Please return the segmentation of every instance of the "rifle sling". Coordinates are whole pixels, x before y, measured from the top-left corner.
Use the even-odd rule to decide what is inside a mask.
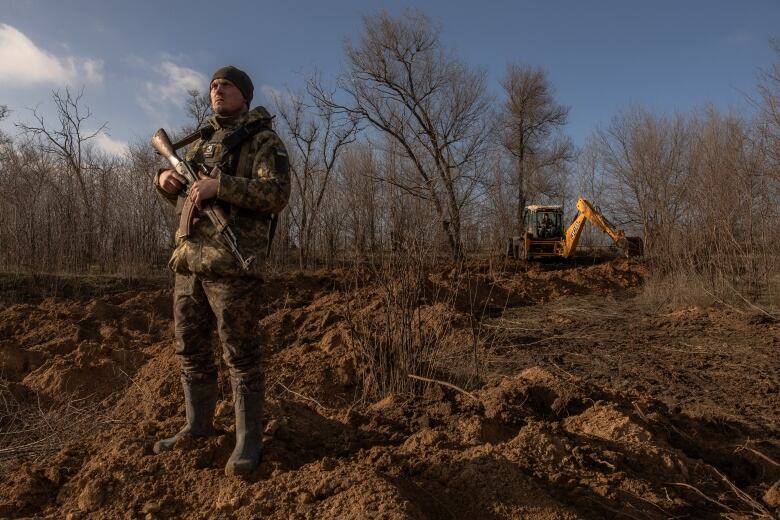
[[[253,136],[265,128],[270,128],[271,122],[273,118],[263,118],[243,125],[224,137],[221,141],[221,144],[225,147],[227,154],[235,150],[247,139]]]
[[[231,152],[241,145],[245,140],[254,135],[266,127],[270,127],[273,117],[257,120],[243,125],[223,138],[220,143],[226,148],[228,153]],[[209,124],[198,129],[172,144],[175,151],[198,140],[209,140],[216,130]]]

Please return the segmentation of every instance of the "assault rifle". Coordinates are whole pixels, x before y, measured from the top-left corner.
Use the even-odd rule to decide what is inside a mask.
[[[180,159],[176,154],[174,147],[164,129],[159,129],[152,138],[151,144],[158,153],[167,159],[170,164],[180,175],[186,179],[185,186],[179,195],[185,197],[185,203],[181,213],[178,236],[188,236],[194,212],[197,209],[187,196],[191,185],[200,179],[197,170],[188,162]],[[228,216],[225,209],[210,200],[203,203],[200,212],[209,218],[236,259],[244,270],[248,270],[255,257],[244,258],[239,249],[235,235],[228,225]],[[198,171],[210,177],[215,177],[220,168],[216,165],[210,173],[205,168]]]

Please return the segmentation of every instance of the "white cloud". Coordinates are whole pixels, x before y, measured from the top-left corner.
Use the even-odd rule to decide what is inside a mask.
[[[184,107],[189,89],[202,92],[207,88],[208,82],[206,76],[197,71],[164,59],[160,64],[153,68],[153,72],[159,79],[155,81],[149,81],[144,84],[143,90],[137,97],[137,102],[142,109],[157,120],[161,119],[169,119],[172,111]]]
[[[157,95],[161,101],[174,102],[182,103],[188,90],[193,90],[203,91],[207,83],[206,77],[202,74],[192,69],[178,65],[169,61],[164,61],[158,69],[164,80],[162,83],[147,83],[147,90],[150,95]]]
[[[111,138],[105,131],[102,131],[95,136],[96,144],[100,149],[109,154],[116,155],[124,155],[128,150],[128,144],[123,141]]]
[[[85,59],[81,62],[80,66],[83,71],[83,77],[86,82],[93,84],[102,84],[103,80],[103,76],[102,72],[103,64],[103,60]]]
[[[0,23],[0,83],[10,83],[23,85],[34,84],[62,84],[76,82],[95,84],[103,84],[103,64],[102,60],[69,56],[58,57],[41,49],[25,35],[15,28],[9,25]]]

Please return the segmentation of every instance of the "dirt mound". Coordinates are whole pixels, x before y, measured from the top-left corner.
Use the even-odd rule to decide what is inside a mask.
[[[4,370],[0,395],[9,405],[0,416],[0,517],[102,518],[528,518],[532,519],[718,517],[722,514],[768,516],[777,513],[780,450],[774,414],[776,362],[767,357],[763,373],[739,372],[754,383],[743,392],[764,398],[767,409],[746,407],[737,421],[685,400],[696,388],[667,377],[684,358],[654,356],[645,342],[641,360],[652,371],[633,369],[630,346],[661,330],[699,346],[697,334],[715,327],[722,338],[745,334],[745,319],[720,312],[698,310],[656,315],[619,302],[620,311],[589,308],[570,298],[585,294],[625,298],[641,284],[642,270],[634,261],[589,266],[513,266],[514,271],[483,266],[468,271],[430,274],[408,317],[410,345],[433,345],[437,356],[428,365],[431,381],[415,380],[413,393],[392,393],[372,402],[362,391],[367,353],[356,345],[401,311],[380,283],[355,281],[345,272],[283,275],[266,283],[266,304],[258,310],[266,356],[265,458],[256,474],[246,481],[224,477],[223,469],[234,445],[233,409],[224,370],[215,421],[217,436],[206,439],[181,439],[170,453],[153,455],[152,444],[180,428],[184,412],[176,360],[171,348],[172,324],[168,290],[115,293],[87,302],[53,298],[0,310],[0,361]],[[714,393],[733,365],[715,366],[699,369]],[[776,338],[780,333],[775,323],[760,323],[755,337]],[[463,382],[452,376],[460,365],[480,372]],[[610,352],[612,341],[627,355],[618,363],[602,357]],[[485,309],[516,309],[491,322]],[[489,345],[477,327],[495,331]],[[754,428],[759,411],[766,427]]]
[[[17,391],[26,391],[60,403],[72,398],[93,397],[104,397],[131,383],[133,373],[148,360],[141,348],[169,336],[171,312],[168,290],[161,290],[139,295],[135,293],[122,293],[91,301],[85,305],[67,300],[48,298],[37,305],[14,305],[0,312],[0,370],[7,381],[15,382]]]
[[[462,266],[430,276],[430,295],[433,300],[446,302],[460,311],[476,315],[493,314],[509,308],[536,304],[576,295],[587,295],[634,294],[642,285],[645,274],[644,266],[636,260],[616,260],[608,263],[580,266],[571,263],[555,264],[525,263],[481,263]]]

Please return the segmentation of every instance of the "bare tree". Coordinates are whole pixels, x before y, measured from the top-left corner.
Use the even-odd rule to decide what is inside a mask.
[[[508,66],[501,84],[507,96],[497,119],[499,139],[502,146],[516,160],[516,174],[514,180],[516,192],[516,224],[518,233],[522,230],[526,203],[535,195],[542,194],[551,199],[563,199],[565,179],[561,174],[573,156],[572,142],[560,132],[567,121],[569,108],[555,102],[552,87],[543,68],[513,64]]]
[[[483,71],[475,72],[444,49],[439,39],[440,28],[432,26],[427,18],[419,12],[407,11],[403,17],[396,19],[384,12],[363,18],[363,31],[359,44],[346,44],[348,70],[338,78],[338,84],[348,100],[343,104],[332,104],[337,108],[371,123],[375,129],[387,135],[399,145],[399,150],[413,167],[415,178],[395,179],[396,184],[408,193],[424,198],[434,206],[454,257],[462,258],[461,210],[471,197],[479,172],[473,164],[485,146],[485,117],[489,104],[485,91],[485,77]]]
[[[760,135],[764,142],[768,156],[772,162],[777,176],[780,177],[780,42],[772,40],[771,44],[777,56],[777,61],[761,72],[760,80],[757,88],[760,100],[753,102],[758,107]]]
[[[296,228],[299,251],[299,265],[302,270],[308,266],[317,219],[321,217],[320,210],[341,153],[346,146],[355,140],[358,124],[357,120],[350,114],[339,113],[327,99],[312,97],[309,105],[303,95],[276,96],[273,100],[292,145],[290,167],[296,189],[290,207],[291,215]],[[334,243],[331,237],[331,248]]]
[[[53,126],[47,126],[43,116],[35,109],[31,111],[36,123],[18,123],[17,126],[23,133],[41,138],[44,151],[60,158],[68,168],[68,173],[76,179],[79,185],[82,202],[88,207],[91,202],[87,196],[89,180],[87,177],[89,169],[86,159],[87,143],[101,133],[106,128],[107,124],[103,122],[95,131],[86,131],[85,122],[91,115],[91,110],[82,104],[83,89],[74,96],[66,86],[64,95],[59,91],[55,91],[52,95],[57,113],[58,124]]]
[[[378,210],[378,190],[379,176],[375,157],[368,143],[359,143],[349,148],[346,152],[340,170],[340,189],[344,203],[342,210],[345,214],[352,234],[351,239],[354,250],[358,255],[363,256],[370,252],[375,252],[379,249]]]
[[[89,160],[90,147],[88,143],[107,128],[105,122],[92,131],[86,129],[91,112],[83,103],[83,89],[74,95],[66,86],[64,93],[55,90],[52,95],[57,115],[57,123],[49,126],[36,108],[31,111],[35,123],[18,123],[17,127],[25,134],[39,139],[41,151],[56,157],[62,163],[64,172],[75,184],[75,192],[66,192],[65,197],[76,197],[76,204],[68,205],[74,209],[74,213],[68,216],[84,223],[83,235],[80,243],[82,247],[81,255],[89,261],[94,257],[95,225],[95,202],[91,196],[91,184],[94,180],[89,175],[95,171]]]
[[[39,260],[50,260],[48,250],[53,247],[57,237],[52,231],[51,212],[39,210],[41,203],[51,191],[62,193],[60,188],[52,179],[52,172],[56,170],[57,164],[51,155],[41,153],[35,140],[31,138],[13,140],[9,138],[0,148],[0,182],[4,188],[4,203],[0,207],[0,242],[4,243],[0,251],[0,264],[16,269],[35,269]]]
[[[176,227],[177,216],[170,209],[170,205],[159,196],[150,181],[150,175],[162,166],[161,159],[144,138],[130,143],[126,161],[121,167],[120,177],[123,181],[122,196],[122,204],[127,215],[121,222],[127,228],[120,237],[125,243],[122,251],[135,251],[129,255],[140,264],[153,265],[164,260],[173,245],[173,235],[170,231]]]
[[[642,230],[647,252],[660,257],[670,252],[664,248],[671,243],[668,239],[688,210],[688,190],[690,186],[690,157],[692,133],[685,115],[677,115],[671,118],[656,116],[637,106],[613,118],[608,127],[597,132],[596,140],[600,162],[606,176],[611,206],[620,216],[619,220]]]
[[[506,246],[508,231],[514,228],[515,202],[513,180],[515,172],[513,167],[514,161],[509,159],[506,154],[500,153],[499,148],[494,148],[490,156],[490,162],[487,167],[489,174],[486,179],[484,191],[485,195],[483,207],[484,217],[478,218],[482,225],[482,232],[488,234],[488,241],[491,246],[501,249]]]
[[[0,105],[0,121],[7,118],[10,113],[10,109],[5,105]],[[7,144],[10,139],[1,129],[0,132],[0,145]]]
[[[187,98],[185,106],[186,112],[195,127],[192,130],[202,127],[206,122],[207,118],[212,115],[212,111],[209,92],[202,93],[196,89],[187,90]]]

